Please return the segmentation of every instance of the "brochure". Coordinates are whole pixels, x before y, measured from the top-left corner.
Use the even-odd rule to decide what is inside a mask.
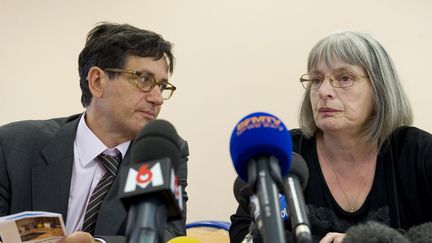
[[[65,225],[61,214],[41,211],[26,211],[23,212],[6,216],[0,218],[0,243],[54,243],[66,235]]]

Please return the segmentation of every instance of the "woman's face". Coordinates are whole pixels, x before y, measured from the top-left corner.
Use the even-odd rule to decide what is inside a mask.
[[[322,60],[310,73],[320,74],[326,76],[319,88],[310,91],[310,98],[316,125],[324,132],[334,132],[345,131],[351,133],[360,132],[372,114],[373,108],[372,87],[366,72],[360,65],[352,65],[336,61],[333,61],[328,67]],[[337,88],[332,86],[329,75],[333,78],[334,85],[337,85],[335,80],[345,74],[353,76],[355,81],[352,86],[344,88]]]

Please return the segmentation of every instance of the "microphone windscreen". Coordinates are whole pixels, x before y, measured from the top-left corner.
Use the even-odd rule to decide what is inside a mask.
[[[179,236],[181,237],[176,237],[166,242],[169,243],[201,243],[203,242],[195,238],[184,236]]]
[[[307,185],[309,176],[309,171],[306,163],[304,159],[298,154],[294,152],[292,154],[292,158],[290,170],[289,170],[288,174],[291,174],[297,176],[301,185],[302,189],[304,190]]]
[[[242,197],[246,197],[247,198],[253,194],[252,190],[249,187],[247,183],[243,181],[240,177],[237,177],[234,183],[233,188],[233,193],[237,202],[241,203]],[[244,191],[247,190],[249,191],[248,195],[244,195]],[[247,189],[248,188],[250,189]]]
[[[248,182],[247,168],[249,160],[258,156],[271,156],[277,157],[279,164],[282,177],[287,175],[291,160],[292,145],[290,133],[280,119],[275,116],[268,113],[260,112],[256,112],[248,115],[239,121],[232,133],[230,143],[230,152],[235,169],[241,179]]]
[[[166,214],[168,221],[182,218],[184,205],[183,199],[182,188],[178,184],[178,178],[176,174],[180,163],[179,138],[175,129],[169,122],[162,120],[152,120],[139,132],[136,138],[133,142],[131,150],[131,165],[124,165],[124,169],[119,171],[120,188],[118,197],[119,197],[127,210],[132,205],[143,205],[144,201],[148,205],[153,204],[148,200],[162,202],[165,206],[166,210]]]
[[[168,157],[171,161],[176,172],[180,162],[180,146],[178,142],[178,135],[173,125],[167,121],[163,120],[152,120],[139,132],[133,144],[131,151],[131,155],[132,163],[141,163]]]
[[[405,237],[411,241],[409,242],[415,243],[432,242],[432,222],[428,222],[415,226],[412,227],[405,233]]]
[[[400,233],[396,230],[390,227],[380,223],[372,221],[366,223],[353,226],[348,229],[343,240],[343,243],[356,243],[360,242],[365,243],[409,243],[409,241]]]

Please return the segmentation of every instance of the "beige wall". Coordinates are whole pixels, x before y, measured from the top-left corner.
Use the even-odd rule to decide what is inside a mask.
[[[171,121],[190,145],[188,222],[205,219],[229,220],[229,215],[235,211],[236,204],[232,194],[232,185],[235,175],[229,153],[229,138],[235,123],[245,115],[255,111],[266,111],[274,114],[283,120],[289,128],[297,127],[298,106],[303,90],[297,79],[306,69],[306,57],[313,44],[330,32],[347,29],[371,33],[386,47],[394,61],[413,106],[416,125],[432,133],[432,117],[430,110],[432,83],[432,26],[432,0],[353,1],[229,0],[208,1],[202,0],[115,1],[97,0],[37,0],[0,0],[0,125],[22,119],[42,119],[82,112],[77,70],[77,57],[84,44],[86,34],[97,22],[104,21],[127,23],[158,32],[175,44],[176,68],[172,79],[178,90],[172,99],[166,102],[160,117]]]

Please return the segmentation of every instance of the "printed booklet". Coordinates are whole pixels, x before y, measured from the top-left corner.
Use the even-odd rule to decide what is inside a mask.
[[[27,211],[11,215],[0,217],[0,243],[54,243],[66,235],[65,226],[61,214],[39,211]]]

